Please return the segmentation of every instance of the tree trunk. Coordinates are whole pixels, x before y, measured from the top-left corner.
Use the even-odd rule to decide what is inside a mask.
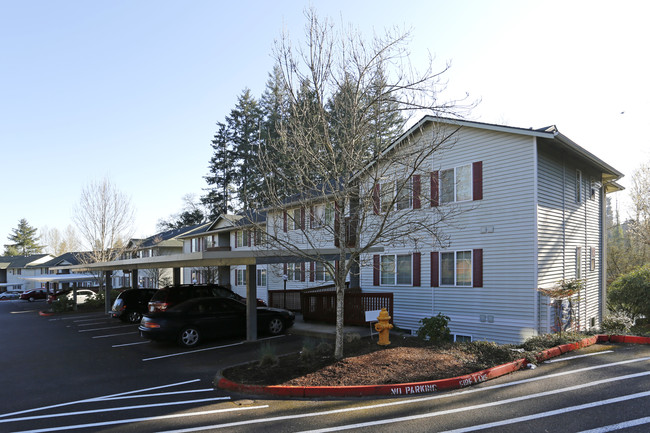
[[[344,357],[343,345],[344,341],[344,298],[345,280],[341,278],[337,274],[336,283],[336,328],[335,347],[334,356],[338,361]]]

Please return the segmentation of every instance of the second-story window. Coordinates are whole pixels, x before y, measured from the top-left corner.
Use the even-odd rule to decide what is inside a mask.
[[[462,166],[440,171],[440,202],[445,203],[458,202],[463,201],[472,200],[472,164],[468,164]]]
[[[236,247],[245,247],[249,246],[248,243],[248,231],[244,230],[241,230],[236,232]]]

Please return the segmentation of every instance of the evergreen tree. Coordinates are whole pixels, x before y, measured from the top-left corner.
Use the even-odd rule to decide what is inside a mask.
[[[366,100],[367,111],[365,116],[368,123],[368,135],[369,149],[372,157],[377,156],[383,149],[386,143],[391,143],[403,132],[403,128],[405,121],[401,114],[399,98],[394,89],[388,86],[384,70],[381,66],[378,66],[372,79],[369,87],[369,91],[364,95]]]
[[[235,107],[226,118],[230,140],[235,157],[235,170],[234,181],[237,186],[237,193],[238,203],[242,210],[254,208],[260,205],[259,197],[263,181],[261,174],[258,168],[258,156],[262,115],[258,102],[251,94],[250,89],[244,89]]]
[[[19,221],[18,227],[12,230],[13,234],[7,237],[14,244],[5,245],[5,255],[22,255],[27,256],[33,254],[41,253],[43,246],[38,244],[39,238],[36,234],[37,229],[30,226],[25,218]]]
[[[209,169],[210,174],[204,177],[209,185],[213,187],[205,190],[209,193],[201,198],[201,202],[210,210],[210,219],[215,219],[218,215],[230,212],[233,210],[230,194],[235,175],[235,171],[234,162],[236,158],[229,137],[227,124],[219,122],[217,131],[211,143],[214,153],[210,161]]]

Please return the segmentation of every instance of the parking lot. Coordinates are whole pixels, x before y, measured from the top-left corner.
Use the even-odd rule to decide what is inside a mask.
[[[0,399],[2,406],[0,417],[0,431],[24,431],[61,426],[60,430],[71,429],[73,425],[92,424],[110,419],[113,426],[125,420],[160,416],[174,406],[183,411],[203,408],[207,405],[232,400],[229,394],[214,389],[212,384],[216,373],[223,367],[258,359],[261,345],[270,343],[278,354],[299,350],[303,342],[300,336],[284,335],[247,342],[241,339],[216,340],[202,344],[194,349],[183,349],[174,344],[163,344],[151,342],[140,337],[137,324],[127,324],[99,312],[66,314],[43,317],[38,312],[48,307],[44,301],[31,302],[12,300],[0,302],[0,335],[3,345],[3,355],[0,361]]]

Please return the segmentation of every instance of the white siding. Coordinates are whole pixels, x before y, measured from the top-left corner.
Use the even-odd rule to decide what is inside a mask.
[[[422,239],[421,287],[373,287],[372,257],[367,257],[361,272],[361,284],[365,291],[390,291],[394,293],[394,320],[397,326],[415,331],[419,328],[419,320],[441,312],[451,318],[450,327],[454,334],[469,335],[476,339],[487,339],[499,342],[520,341],[534,334],[536,326],[535,319],[535,217],[534,140],[530,137],[469,128],[462,128],[454,145],[434,154],[431,164],[431,170],[439,170],[479,161],[483,161],[483,200],[456,204],[461,212],[450,223],[443,226],[443,234],[450,236],[450,246],[434,248],[427,239]],[[430,251],[483,249],[483,287],[431,287],[430,269]],[[387,253],[411,253],[413,248],[395,248],[386,246]],[[437,209],[424,206],[422,212],[429,212],[434,223]]]
[[[547,149],[547,143],[540,141],[538,172],[539,193],[538,219],[539,231],[539,287],[550,288],[562,279],[576,279],[576,249],[581,247],[581,277],[585,282],[585,288],[580,294],[579,320],[581,329],[589,328],[593,317],[596,326],[600,324],[601,286],[601,237],[602,229],[601,212],[601,193],[600,176],[598,172],[579,162]],[[554,323],[549,323],[548,298],[543,297],[540,305],[544,331],[548,331]],[[582,177],[582,201],[576,203],[576,192],[577,170],[580,170]],[[590,271],[590,248],[595,247],[595,269]],[[596,182],[594,196],[591,195],[591,179]]]

